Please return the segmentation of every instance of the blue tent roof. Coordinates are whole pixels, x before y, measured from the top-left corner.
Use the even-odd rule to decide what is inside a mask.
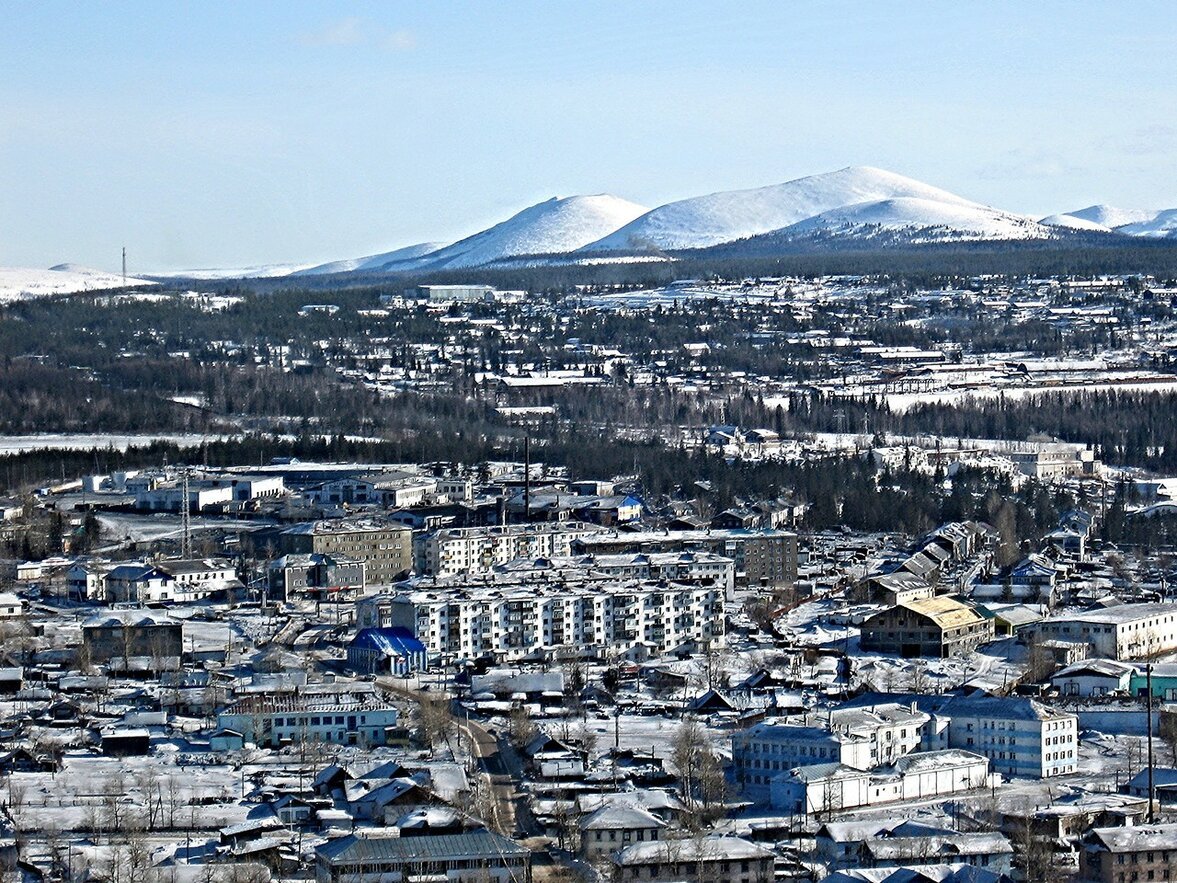
[[[413,636],[407,629],[400,627],[391,628],[367,628],[359,631],[350,646],[366,649],[374,650],[383,654],[409,657],[426,653],[425,645]]]

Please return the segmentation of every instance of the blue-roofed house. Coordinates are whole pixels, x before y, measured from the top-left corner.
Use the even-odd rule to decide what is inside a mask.
[[[423,671],[428,667],[427,650],[424,644],[413,636],[409,630],[401,627],[361,629],[347,646],[348,665],[357,672],[365,674],[390,674],[400,677],[407,677],[410,673]]]

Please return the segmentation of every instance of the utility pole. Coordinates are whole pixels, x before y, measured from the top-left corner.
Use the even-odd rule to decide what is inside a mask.
[[[1153,703],[1152,680],[1152,662],[1147,662],[1146,667],[1146,704],[1147,726],[1147,752],[1148,774],[1148,822],[1152,825],[1155,821],[1155,796],[1153,742]]]
[[[188,561],[192,557],[191,538],[191,527],[189,477],[189,472],[186,465],[182,471],[181,499],[180,503],[182,539],[181,558]]]
[[[530,434],[525,434],[524,445],[524,523],[530,523]]]

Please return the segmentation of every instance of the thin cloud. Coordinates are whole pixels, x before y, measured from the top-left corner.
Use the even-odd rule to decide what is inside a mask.
[[[298,41],[304,45],[318,47],[349,47],[368,46],[394,52],[409,51],[416,47],[416,38],[414,32],[404,29],[389,29],[355,16],[349,16],[328,23],[316,30],[302,34]]]
[[[315,31],[306,33],[301,36],[300,40],[304,45],[315,46],[349,46],[360,45],[367,41],[367,36],[363,21],[359,18],[353,16],[337,20],[327,24]]]

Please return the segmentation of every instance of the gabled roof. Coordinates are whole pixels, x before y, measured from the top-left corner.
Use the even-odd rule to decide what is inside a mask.
[[[529,850],[506,838],[484,829],[456,834],[442,834],[407,837],[351,834],[328,842],[317,849],[317,854],[333,865],[384,862],[390,863],[459,860],[465,858],[488,859],[494,864],[494,859],[529,857]]]
[[[581,820],[580,825],[581,830],[636,829],[664,828],[666,823],[645,809],[623,803],[606,804]]]

